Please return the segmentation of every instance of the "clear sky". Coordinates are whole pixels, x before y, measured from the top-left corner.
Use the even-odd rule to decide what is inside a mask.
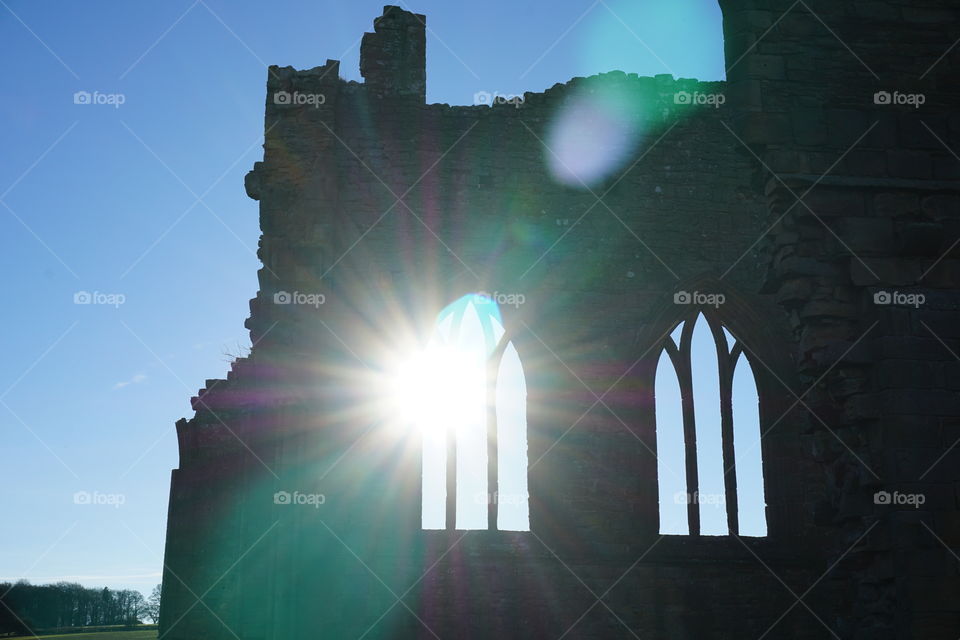
[[[160,2],[32,0],[0,0],[0,233],[0,267],[4,276],[0,370],[0,462],[5,480],[0,487],[0,579],[73,580],[89,585],[148,590],[160,579],[170,470],[178,465],[174,421],[190,414],[189,399],[208,379],[224,376],[228,359],[250,343],[242,325],[256,291],[258,207],[243,191],[243,176],[261,156],[267,63],[308,68],[339,58],[344,78],[359,81],[359,44],[384,2],[176,0]],[[723,78],[720,15],[716,0],[495,1],[475,3],[427,0],[405,7],[427,15],[428,101],[471,105],[475,93],[540,91],[568,79],[612,70],[713,80]],[[74,94],[85,91],[102,104],[75,104]],[[75,304],[76,294],[89,291],[91,304]],[[77,491],[96,504],[75,504]]]

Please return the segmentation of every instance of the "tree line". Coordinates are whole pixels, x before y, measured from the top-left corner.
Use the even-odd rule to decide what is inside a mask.
[[[19,633],[31,633],[36,630],[59,629],[94,626],[137,625],[148,619],[154,621],[159,619],[160,585],[155,586],[149,599],[137,590],[117,590],[88,588],[76,583],[62,582],[44,585],[32,585],[28,581],[22,580],[15,583],[0,583],[0,635]]]

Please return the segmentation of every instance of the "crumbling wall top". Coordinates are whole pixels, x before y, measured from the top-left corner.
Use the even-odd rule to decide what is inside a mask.
[[[374,20],[374,33],[365,33],[361,41],[360,70],[367,84],[376,91],[386,94],[393,94],[416,97],[424,103],[426,95],[426,57],[425,16],[406,11],[396,6],[388,5],[383,8],[383,15]]]

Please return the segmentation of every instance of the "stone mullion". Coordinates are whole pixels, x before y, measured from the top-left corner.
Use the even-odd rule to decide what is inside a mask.
[[[716,345],[718,364],[720,399],[721,433],[721,444],[724,474],[724,485],[727,521],[729,534],[739,535],[739,519],[733,421],[732,402],[732,382],[735,363],[732,353],[728,351],[726,340],[722,327],[713,317],[705,315]]]
[[[689,497],[688,504],[688,518],[689,536],[700,536],[700,526],[699,501],[693,498],[699,495],[699,484],[697,459],[696,429],[692,378],[691,347],[694,322],[689,319],[685,321],[681,336],[677,372],[681,395],[686,470],[687,492]]]

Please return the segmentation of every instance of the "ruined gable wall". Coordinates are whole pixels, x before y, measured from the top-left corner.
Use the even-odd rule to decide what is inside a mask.
[[[599,204],[587,192],[555,185],[544,169],[545,124],[584,79],[525,97],[522,108],[422,105],[416,24],[381,26],[363,84],[340,82],[335,62],[306,72],[271,67],[266,104],[264,159],[247,178],[248,193],[261,202],[261,289],[247,324],[257,346],[240,373],[201,398],[225,398],[229,430],[200,405],[197,418],[179,425],[183,461],[172,491],[168,561],[190,584],[211,582],[273,522],[281,522],[241,573],[226,575],[206,599],[218,614],[263,636],[310,629],[318,618],[350,631],[390,605],[393,599],[325,527],[346,538],[400,593],[454,542],[441,534],[397,535],[418,530],[415,455],[386,456],[374,445],[354,449],[322,483],[344,498],[320,514],[275,509],[269,499],[275,487],[311,486],[310,465],[336,460],[356,440],[356,427],[331,419],[349,398],[349,381],[329,373],[351,368],[372,335],[382,334],[385,303],[426,324],[438,308],[465,291],[523,292],[527,303],[505,315],[532,379],[546,389],[531,406],[531,459],[546,451],[562,429],[548,410],[587,409],[596,399],[576,378],[599,394],[644,351],[649,330],[670,313],[671,292],[707,272],[718,276],[746,252],[724,279],[743,297],[739,319],[746,326],[763,325],[786,362],[781,378],[815,413],[795,408],[764,444],[771,531],[804,538],[806,545],[772,542],[756,552],[799,594],[840,558],[840,566],[804,600],[838,633],[868,637],[944,637],[955,622],[956,567],[925,525],[946,541],[955,539],[955,466],[949,459],[917,485],[924,468],[951,445],[956,410],[948,345],[956,351],[953,256],[922,276],[956,236],[955,163],[923,123],[954,149],[957,131],[952,53],[921,81],[918,74],[950,45],[941,24],[955,12],[941,4],[847,3],[806,7],[772,2],[724,2],[728,82],[708,85],[615,75],[611,79],[642,95],[660,132],[681,108],[671,102],[675,90],[723,91],[728,100],[720,110],[699,109],[683,120],[603,199],[625,224]],[[600,595],[655,538],[655,467],[648,451],[612,414],[599,407],[531,470],[532,522],[547,546],[473,534],[439,564],[411,597],[412,608],[439,630],[498,628],[506,638],[522,619],[548,632],[572,621],[595,600],[549,550],[553,550]],[[732,638],[745,629],[761,633],[794,601],[782,584],[743,549],[709,542],[655,550],[606,599],[629,626],[661,636],[699,637],[725,623]],[[626,387],[606,400],[649,447],[653,426],[634,402],[645,391]],[[931,302],[921,310],[871,305],[876,288],[918,284]],[[930,499],[923,510],[885,509],[872,503],[875,489],[919,487]],[[396,545],[367,547],[347,534],[359,515],[377,515],[367,525],[391,522]],[[916,91],[928,89],[924,112],[873,104],[876,90]],[[778,624],[798,637],[818,637],[827,631],[800,605]],[[376,633],[410,638],[426,632],[399,606]],[[623,629],[599,606],[578,628],[588,638]],[[275,598],[266,609],[244,606],[244,582],[271,585]],[[180,624],[214,638],[223,627],[199,606]],[[322,308],[273,304],[281,291],[325,294]],[[276,91],[324,95],[323,105],[276,104]],[[473,565],[476,590],[457,594],[451,575]],[[228,431],[234,429],[281,478],[273,478]],[[232,520],[197,517],[224,504],[231,494]],[[810,191],[803,206],[791,204],[829,168],[832,174]],[[323,594],[304,614],[295,594]],[[574,228],[528,273],[526,268],[573,224]],[[366,468],[364,492],[345,492]],[[883,78],[878,84],[847,46]],[[347,596],[358,591],[368,596],[362,607]],[[211,548],[222,548],[224,562],[211,561]],[[390,67],[397,51],[405,63]]]

